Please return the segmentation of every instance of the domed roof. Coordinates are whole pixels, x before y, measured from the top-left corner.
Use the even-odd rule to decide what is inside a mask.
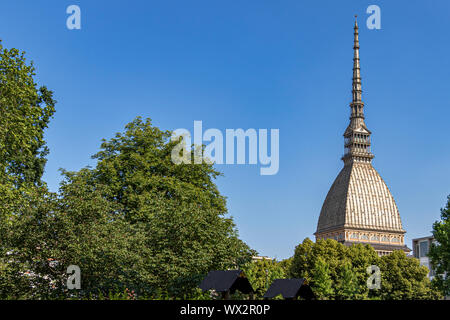
[[[317,232],[320,232],[345,227],[364,229],[405,232],[402,227],[401,221],[398,209],[391,193],[386,184],[370,162],[361,162],[355,161],[346,164],[335,180],[327,195],[321,210],[317,228]]]

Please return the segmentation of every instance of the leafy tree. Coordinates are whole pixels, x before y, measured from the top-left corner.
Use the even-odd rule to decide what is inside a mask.
[[[345,299],[354,299],[358,298],[359,285],[357,275],[355,271],[352,267],[350,263],[344,263],[340,268],[340,272],[339,277],[336,284],[337,297]]]
[[[303,243],[297,246],[292,261],[289,273],[291,277],[301,278],[305,278],[312,283],[315,276],[316,265],[318,260],[322,259],[327,263],[329,275],[333,284],[333,296],[323,296],[324,298],[341,299],[348,299],[347,288],[340,288],[343,284],[342,276],[347,274],[341,269],[346,265],[354,271],[356,279],[354,285],[356,288],[355,296],[361,299],[367,295],[367,287],[365,282],[367,278],[366,267],[373,263],[373,259],[379,259],[372,247],[359,245],[350,247],[345,246],[332,239],[323,240],[319,240],[315,243],[308,238],[306,238]]]
[[[445,208],[441,209],[441,221],[436,221],[433,225],[433,235],[436,242],[431,247],[428,255],[431,259],[431,264],[436,274],[433,282],[440,291],[445,295],[450,295],[450,277],[448,276],[450,273],[450,194],[447,198],[447,203]]]
[[[356,277],[358,289],[354,297],[354,298],[359,299],[366,299],[378,296],[376,290],[370,290],[367,286],[367,280],[369,276],[367,272],[367,268],[372,265],[379,265],[379,257],[375,250],[371,246],[367,245],[358,244],[348,247],[348,259],[351,264],[351,268],[353,271]],[[344,294],[343,298],[347,297]]]
[[[282,279],[286,277],[286,274],[281,263],[274,260],[267,259],[257,260],[259,261],[250,262],[243,267],[243,269],[252,286],[255,291],[255,296],[261,298],[265,293],[271,284],[275,279]]]
[[[397,250],[390,254],[380,258],[381,284],[380,296],[384,299],[394,300],[429,299],[437,299],[441,297],[438,292],[432,288],[429,280],[427,276],[429,270],[425,266],[421,266],[417,258],[407,257],[403,251]]]
[[[294,255],[291,262],[289,272],[289,276],[295,278],[305,278],[309,280],[311,279],[312,270],[315,264],[315,257],[313,253],[313,248],[315,247],[315,243],[308,238],[305,238],[302,243],[296,246]]]
[[[427,276],[427,269],[420,266],[417,259],[407,257],[403,251],[395,251],[391,254],[380,258],[371,246],[359,244],[348,247],[331,239],[319,240],[315,243],[308,238],[296,247],[289,273],[291,277],[303,277],[313,284],[321,282],[316,278],[325,279],[323,284],[319,284],[318,293],[319,297],[330,299],[434,299],[439,298],[439,294],[431,286]],[[369,276],[366,270],[371,264],[379,267],[381,271],[381,290],[369,290],[366,283]],[[333,293],[328,289],[329,279],[332,284]]]
[[[45,157],[48,152],[44,139],[44,130],[47,126],[54,112],[55,102],[52,97],[53,93],[43,86],[38,89],[34,81],[35,71],[33,63],[27,64],[24,52],[14,49],[10,50],[3,48],[0,41],[0,173],[0,184],[10,183],[17,188],[24,185],[40,185],[46,161]],[[3,189],[3,194],[7,190]]]
[[[322,299],[326,299],[334,295],[333,283],[332,279],[330,275],[330,269],[329,265],[322,257],[318,257],[315,263],[312,276],[311,286],[317,298]]]
[[[123,284],[136,291],[166,291],[171,296],[181,297],[191,292],[208,271],[234,268],[249,261],[253,252],[238,237],[237,231],[231,218],[226,216],[226,203],[212,180],[220,174],[209,164],[174,164],[171,160],[171,152],[176,143],[168,141],[171,133],[162,131],[152,126],[150,120],[143,121],[139,118],[126,126],[125,133],[118,133],[112,140],[102,142],[102,150],[93,157],[99,160],[95,168],[86,168],[78,172],[64,172],[66,178],[61,188],[59,211],[71,218],[62,222],[61,230],[81,228],[80,232],[72,233],[71,243],[85,243],[84,246],[68,247],[73,249],[66,264],[76,260],[85,265],[85,273],[92,276],[90,281],[92,289],[101,287],[98,283],[104,283],[104,291],[110,290],[112,285],[103,280],[99,270],[110,260],[108,264],[116,268],[111,270],[109,279],[119,271],[126,276],[117,280],[123,290]],[[89,215],[96,217],[89,228],[90,232],[82,232],[90,220]],[[120,234],[122,238],[111,239],[110,233]],[[72,210],[71,214],[65,214],[64,210]],[[69,220],[74,216],[78,216],[76,221]],[[100,247],[112,252],[105,253]],[[124,257],[131,259],[127,264]],[[84,256],[91,251],[91,257]],[[94,204],[88,203],[91,198]]]
[[[45,86],[38,89],[33,79],[35,75],[33,64],[27,64],[24,54],[15,49],[4,49],[0,47],[0,186],[0,298],[51,298],[64,296],[93,297],[107,296],[112,292],[122,292],[127,289],[145,296],[162,296],[179,297],[197,294],[195,288],[200,278],[210,270],[231,268],[248,262],[253,252],[239,238],[232,218],[227,216],[226,201],[213,182],[219,174],[210,164],[191,165],[171,163],[171,151],[177,143],[168,141],[171,133],[152,126],[149,119],[144,122],[139,118],[127,125],[125,133],[118,133],[113,139],[103,142],[101,151],[93,157],[99,161],[95,168],[86,168],[76,172],[63,172],[64,179],[58,194],[48,192],[41,179],[48,151],[44,139],[44,130],[53,114],[55,102],[50,91]],[[80,265],[82,276],[82,291],[68,293],[66,286],[66,267],[71,264]]]
[[[47,192],[45,185],[41,180],[48,151],[44,139],[44,132],[54,112],[55,102],[52,97],[53,93],[44,86],[38,88],[34,80],[35,74],[33,63],[27,63],[24,52],[20,52],[16,49],[4,49],[0,41],[0,189],[0,296],[14,297],[16,292],[25,292],[28,287],[27,276],[21,276],[28,270],[26,265],[14,260],[14,254],[18,251],[14,244],[14,240],[10,237],[20,218],[20,212],[24,210],[37,201],[37,196]]]
[[[281,260],[279,263],[280,267],[282,268],[285,275],[288,276],[289,274],[292,262],[292,258],[288,258],[288,259]]]

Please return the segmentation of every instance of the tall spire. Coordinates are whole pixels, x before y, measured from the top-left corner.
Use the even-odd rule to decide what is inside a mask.
[[[353,103],[362,103],[361,96],[362,92],[361,83],[360,66],[359,51],[359,36],[357,20],[357,16],[355,14],[354,37],[354,44],[353,48],[354,52],[353,61],[353,76],[352,89]]]
[[[346,165],[347,164],[356,161],[371,162],[371,159],[374,157],[370,150],[370,137],[371,133],[366,126],[364,122],[364,104],[362,100],[362,91],[360,66],[359,47],[359,31],[356,16],[355,16],[353,54],[353,66],[352,89],[352,101],[350,105],[351,110],[350,123],[344,134],[345,140],[345,153],[342,159]]]

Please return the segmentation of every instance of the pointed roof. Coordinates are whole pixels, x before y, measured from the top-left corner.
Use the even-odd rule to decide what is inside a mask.
[[[304,278],[295,278],[293,279],[275,279],[270,286],[264,296],[262,297],[266,299],[275,297],[281,294],[284,299],[295,299],[301,297],[308,300],[314,298],[314,294]]]
[[[223,292],[230,291],[231,294],[238,290],[245,294],[250,293],[254,291],[249,281],[245,275],[242,270],[220,270],[216,271],[210,271],[207,275],[202,281],[198,287],[204,291],[213,290],[219,292]]]

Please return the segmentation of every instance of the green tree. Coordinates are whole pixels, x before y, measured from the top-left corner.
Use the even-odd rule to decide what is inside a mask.
[[[330,269],[329,265],[322,257],[318,257],[315,263],[311,278],[312,279],[311,284],[312,289],[317,298],[322,299],[327,299],[333,296],[334,292],[332,279],[330,275]]]
[[[250,282],[252,286],[255,291],[255,295],[257,298],[261,298],[275,279],[282,279],[286,277],[286,274],[281,263],[274,260],[267,259],[257,260],[259,261],[250,262],[243,267],[243,269]]]
[[[288,258],[280,261],[279,264],[283,270],[284,273],[287,277],[290,273],[290,271],[292,262],[292,258]]]
[[[44,86],[39,88],[34,80],[35,74],[33,63],[27,63],[24,52],[14,49],[9,50],[3,47],[0,40],[0,184],[0,296],[14,297],[15,292],[27,292],[29,283],[26,276],[21,276],[29,270],[27,265],[13,259],[18,251],[15,240],[11,238],[12,231],[21,220],[21,213],[28,208],[30,204],[38,201],[37,197],[47,192],[45,184],[41,180],[48,151],[44,138],[44,132],[54,112],[55,102],[52,97],[53,93]]]
[[[339,277],[336,283],[336,297],[343,299],[348,299],[350,300],[358,298],[359,285],[358,282],[357,274],[353,268],[352,268],[351,264],[347,262],[340,267]]]
[[[150,120],[143,122],[139,118],[127,126],[126,132],[103,144],[103,150],[95,157],[100,160],[95,168],[86,168],[76,172],[63,172],[64,179],[57,194],[50,193],[43,187],[32,189],[23,205],[17,207],[6,230],[10,253],[2,258],[0,281],[5,283],[5,290],[0,289],[0,296],[16,298],[97,297],[107,296],[112,292],[133,291],[140,296],[155,297],[195,297],[197,284],[208,271],[235,268],[248,262],[254,252],[239,239],[232,218],[226,216],[225,198],[220,195],[212,179],[219,174],[209,165],[176,165],[171,162],[170,155],[174,143],[166,141],[170,134],[151,126]],[[69,265],[77,265],[81,268],[82,290],[67,292],[66,282],[67,278],[66,270]]]
[[[431,299],[436,299],[440,298],[439,292],[433,289],[427,276],[428,272],[428,268],[420,265],[418,259],[411,257],[407,257],[403,251],[397,250],[392,253],[381,257],[379,266],[381,273],[381,285],[380,294],[381,298],[391,300]]]
[[[448,276],[450,273],[450,194],[447,198],[447,203],[445,208],[441,209],[441,221],[436,221],[433,225],[433,235],[436,242],[431,247],[428,255],[431,260],[431,264],[436,274],[433,282],[438,289],[446,296],[450,295],[450,277]]]
[[[315,257],[313,253],[313,248],[315,247],[315,243],[308,238],[305,238],[302,243],[296,246],[295,251],[290,264],[289,276],[293,278],[305,278],[311,281],[311,273],[315,263],[314,259]]]
[[[153,290],[166,291],[172,296],[181,297],[192,292],[201,278],[210,270],[221,270],[238,267],[248,262],[254,252],[238,238],[238,233],[231,217],[227,216],[226,202],[213,181],[219,174],[210,164],[174,164],[171,159],[171,152],[177,143],[168,141],[172,132],[160,130],[152,125],[150,119],[143,121],[138,118],[126,126],[125,133],[117,133],[115,137],[109,141],[103,141],[100,152],[93,157],[99,161],[94,169],[87,168],[77,172],[65,172],[66,180],[63,185],[62,201],[69,197],[76,200],[85,199],[87,195],[77,196],[77,190],[85,190],[86,194],[100,192],[99,201],[106,201],[108,205],[94,206],[99,210],[109,210],[109,216],[126,225],[129,230],[123,231],[125,237],[137,242],[125,251],[143,259],[134,263],[134,272],[145,278],[136,283],[144,283]],[[75,202],[64,206],[68,208],[83,205]],[[96,260],[97,264],[101,265],[103,260]],[[99,244],[91,244],[94,249]],[[84,248],[85,253],[90,251]]]
[[[55,102],[52,97],[53,93],[44,86],[38,88],[34,80],[35,70],[33,63],[27,64],[25,53],[15,49],[9,49],[3,48],[0,41],[0,168],[0,184],[10,183],[16,188],[26,185],[40,185],[46,161],[45,157],[48,152],[44,139],[44,130],[47,126],[54,112]]]
[[[367,284],[367,280],[369,276],[367,272],[367,268],[372,265],[379,265],[380,258],[374,249],[368,245],[359,244],[348,247],[348,258],[351,264],[351,267],[356,277],[358,289],[355,296],[356,299],[368,299],[377,296],[377,290],[369,290]]]
[[[348,247],[331,239],[319,240],[315,243],[308,238],[296,247],[289,273],[289,277],[305,278],[312,284],[318,283],[317,276],[318,271],[321,279],[325,279],[324,288],[319,286],[319,297],[329,299],[434,299],[439,298],[439,294],[432,287],[427,277],[427,269],[420,266],[417,259],[407,257],[403,251],[395,251],[391,254],[380,258],[371,246],[359,244]],[[381,271],[381,290],[370,290],[367,286],[368,275],[366,270],[371,264],[379,267]],[[331,280],[333,293],[327,289]],[[324,276],[326,268],[328,276]],[[323,261],[327,263],[325,268]]]
[[[319,240],[315,243],[307,238],[302,243],[296,247],[290,268],[289,275],[296,278],[306,278],[309,282],[313,282],[314,272],[318,259],[323,259],[327,263],[329,270],[329,275],[333,284],[334,292],[334,296],[328,296],[325,298],[336,299],[346,299],[349,295],[341,293],[344,292],[338,288],[342,281],[342,276],[346,274],[342,272],[342,267],[348,264],[355,273],[357,292],[354,294],[360,299],[364,298],[367,293],[366,284],[367,275],[364,268],[373,263],[371,258],[378,258],[373,248],[360,245],[356,246],[348,247],[331,239],[323,240]]]

